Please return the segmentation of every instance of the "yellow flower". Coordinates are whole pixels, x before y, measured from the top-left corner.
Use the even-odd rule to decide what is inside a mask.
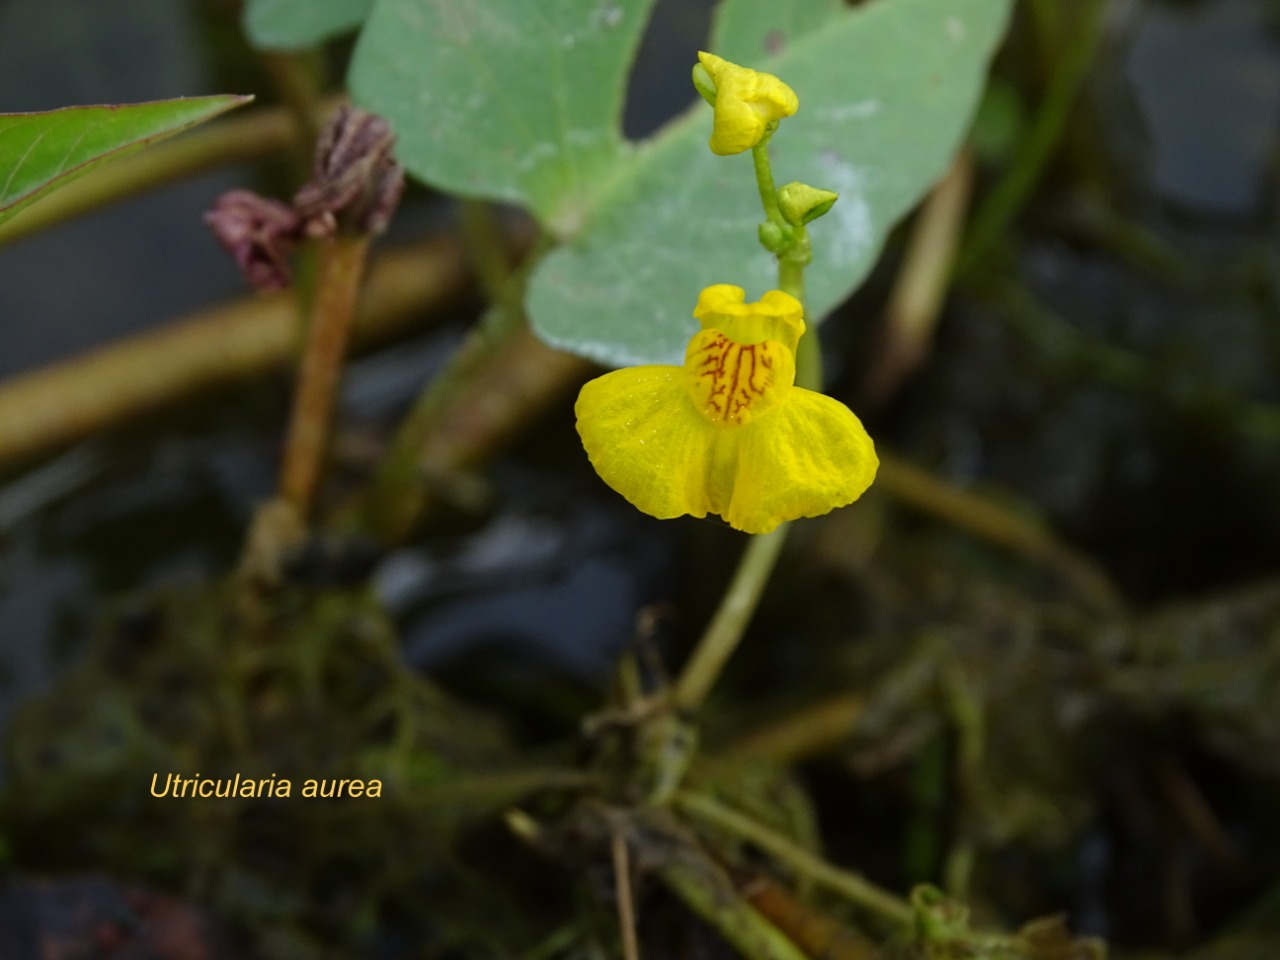
[[[749,150],[761,142],[769,125],[796,112],[799,104],[798,97],[789,86],[773,75],[742,67],[709,53],[698,52],[700,64],[710,76],[715,88],[713,131],[710,141],[710,150],[719,155],[733,155]]]
[[[577,427],[590,460],[603,480],[640,510],[661,519],[719,513],[732,527],[750,533],[766,533],[790,519],[820,515],[857,500],[874,479],[878,462],[871,439],[850,409],[826,396],[794,385],[796,345],[805,328],[800,302],[783,292],[770,291],[757,303],[745,303],[742,288],[718,284],[703,290],[694,314],[704,328],[691,339],[683,366],[648,365],[614,371],[585,384],[576,403]]]

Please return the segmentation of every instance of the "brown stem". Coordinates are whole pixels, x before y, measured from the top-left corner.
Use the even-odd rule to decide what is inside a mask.
[[[311,511],[323,467],[336,395],[349,340],[356,301],[364,273],[370,238],[363,234],[348,235],[340,234],[324,243],[307,338],[292,415],[287,435],[281,478],[281,493],[305,520]]]
[[[731,753],[774,764],[789,765],[833,749],[846,742],[852,737],[866,710],[866,699],[858,693],[844,693],[812,704],[792,715],[750,733],[734,742]]]
[[[864,391],[871,404],[882,405],[925,358],[943,305],[972,187],[974,162],[967,149],[957,156],[950,170],[927,197],[912,227],[904,257],[885,314],[883,341],[879,357],[864,386]]]
[[[49,453],[210,387],[263,375],[284,365],[296,353],[297,311],[292,293],[248,297],[195,313],[162,328],[114,343],[77,358],[0,381],[0,465]],[[354,330],[359,345],[384,341],[411,329],[427,309],[438,308],[460,297],[466,287],[467,269],[460,246],[448,237],[440,237],[379,257],[372,266]]]

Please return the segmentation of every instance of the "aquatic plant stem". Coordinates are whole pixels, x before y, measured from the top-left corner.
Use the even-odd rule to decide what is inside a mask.
[[[690,713],[700,707],[740,640],[755,611],[784,544],[789,524],[783,524],[770,533],[754,536],[746,548],[731,582],[710,624],[705,631],[675,685],[673,696],[676,707]],[[765,213],[771,223],[787,231],[791,239],[788,248],[777,254],[779,288],[804,305],[804,271],[811,258],[809,238],[804,226],[789,226],[779,210],[766,139],[752,150],[758,188]],[[796,358],[796,385],[817,391],[822,387],[820,345],[815,331],[800,337]]]
[[[466,251],[486,299],[491,303],[503,303],[507,308],[518,307],[523,291],[523,285],[509,282],[513,272],[508,253],[508,246],[501,233],[491,205],[485,201],[465,198],[458,201],[459,227]]]
[[[863,385],[863,393],[873,404],[883,405],[924,361],[932,342],[949,286],[957,247],[963,230],[974,178],[974,160],[970,150],[962,148],[948,172],[935,186],[921,206],[912,226],[906,245],[903,261],[884,312],[881,344],[877,358]]]
[[[323,466],[336,395],[349,339],[356,302],[368,255],[370,238],[367,234],[339,235],[324,241],[295,401],[287,436],[281,478],[281,494],[305,520],[312,507]]]
[[[1088,75],[1101,37],[1104,18],[1108,5],[1106,0],[1090,0],[1081,12],[1073,35],[1068,42],[1029,130],[1002,179],[996,184],[974,216],[961,250],[956,270],[960,276],[970,275],[981,265],[996,242],[1006,234],[1012,221],[1026,202],[1052,156],[1054,147],[1063,135],[1073,106]]]
[[[747,960],[808,960],[803,951],[788,937],[739,895],[721,869],[709,859],[690,863],[674,859],[658,872],[663,884],[691,910],[716,931]]]
[[[50,453],[79,440],[112,429],[134,417],[177,403],[200,391],[257,377],[279,369],[296,358],[298,321],[294,292],[245,297],[179,318],[166,326],[104,346],[84,355],[0,381],[0,465]],[[466,287],[466,266],[459,245],[449,236],[437,236],[373,260],[354,331],[357,344],[367,346],[425,326],[422,317],[460,299]]]
[[[611,841],[612,863],[615,881],[615,896],[624,960],[640,960],[639,946],[637,936],[635,906],[632,888],[630,858],[626,836],[621,830],[616,829],[612,832]]]
[[[322,107],[324,76],[324,58],[315,50],[301,52],[263,51],[259,53],[260,61],[282,102],[290,113],[297,132],[300,149],[297,158],[300,165],[303,179],[308,175],[310,166],[309,148],[320,136],[326,111]]]
[[[700,707],[738,644],[758,605],[786,538],[788,524],[783,524],[770,533],[754,536],[750,539],[731,582],[714,616],[680,675],[674,687],[673,700],[678,709],[692,713]]]
[[[796,247],[778,259],[779,289],[792,296],[803,305],[805,301],[804,271],[810,260],[810,247],[806,229],[802,226],[796,228]],[[821,347],[816,327],[806,314],[806,334],[800,337],[796,353],[796,386],[819,392],[823,387]]]
[[[790,839],[767,828],[748,817],[704,795],[680,790],[672,801],[680,811],[711,826],[725,831],[748,842],[778,859],[802,875],[898,926],[910,927],[915,915],[908,903],[855,873],[836,867],[793,843]]]
[[[765,215],[770,223],[784,229],[788,226],[782,215],[778,204],[776,187],[771,168],[771,161],[768,151],[768,136],[752,148],[752,154],[757,185]]]
[[[387,543],[403,542],[435,504],[448,501],[451,479],[478,465],[575,385],[591,376],[590,362],[544,345],[529,329],[521,313],[513,321],[497,320],[490,329],[475,329],[446,369],[428,385],[398,429],[390,449],[378,466],[370,488],[348,517],[350,522]]]

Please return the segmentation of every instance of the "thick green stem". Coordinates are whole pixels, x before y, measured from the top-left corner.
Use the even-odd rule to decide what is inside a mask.
[[[674,700],[678,709],[693,712],[701,705],[738,644],[758,605],[786,538],[787,525],[783,524],[770,533],[752,537],[745,550],[739,565],[714,617],[685,666],[675,686]]]
[[[701,705],[737,646],[756,609],[785,542],[788,524],[783,524],[771,533],[753,537],[743,554],[733,578],[711,623],[705,631],[675,686],[674,701],[678,708],[692,712]],[[758,188],[765,213],[770,222],[789,232],[792,242],[778,257],[778,287],[804,304],[804,271],[811,258],[809,239],[804,227],[787,225],[779,210],[766,139],[754,147],[752,151]],[[820,389],[822,381],[820,347],[816,331],[800,338],[796,359],[797,369],[796,384],[807,389]]]
[[[789,294],[803,303],[805,298],[804,272],[811,258],[810,247],[806,229],[802,227],[795,227],[794,247],[778,259],[779,289]]]
[[[492,206],[484,200],[461,199],[459,203],[459,223],[466,250],[486,298],[492,304],[502,303],[512,312],[511,308],[517,307],[523,294],[523,286],[509,282],[513,273],[507,243],[496,220]]]

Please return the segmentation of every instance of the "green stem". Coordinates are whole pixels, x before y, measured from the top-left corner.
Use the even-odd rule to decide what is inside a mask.
[[[459,201],[459,224],[467,253],[486,298],[491,304],[502,303],[509,308],[518,306],[520,301],[512,299],[523,295],[523,286],[508,283],[513,273],[506,243],[495,217],[492,206],[483,200],[463,199]]]
[[[723,872],[712,862],[689,861],[674,858],[658,872],[662,882],[694,913],[714,929],[747,960],[809,960],[795,943],[739,895]]]
[[[675,805],[686,814],[747,841],[811,880],[843,896],[851,902],[883,917],[895,925],[909,928],[915,915],[907,902],[872,883],[856,873],[838,868],[793,843],[790,839],[763,826],[746,816],[706,796],[682,790],[674,799]]]
[[[299,147],[296,158],[303,182],[311,174],[311,149],[321,134],[325,120],[325,112],[322,108],[325,66],[323,59],[316,50],[300,52],[266,51],[260,54],[262,64],[280,99],[291,115],[297,131]]]
[[[955,762],[955,781],[958,792],[959,828],[944,863],[943,873],[947,894],[958,899],[967,899],[977,853],[973,827],[980,804],[980,792],[982,788],[982,769],[986,742],[984,707],[958,660],[951,659],[945,662],[941,676],[943,693],[957,738],[958,752]]]
[[[771,533],[753,537],[743,554],[733,578],[711,623],[705,631],[675,686],[674,701],[678,708],[691,712],[700,707],[738,644],[757,607],[784,543],[789,525],[783,524]],[[809,238],[804,226],[792,227],[783,220],[778,205],[766,139],[752,150],[758,188],[765,213],[770,221],[791,232],[792,244],[778,259],[778,287],[804,304],[804,271],[811,258]],[[820,346],[815,330],[811,336],[801,336],[797,350],[797,385],[809,389],[820,389],[822,380]]]
[[[701,705],[737,646],[760,601],[764,587],[770,576],[785,541],[788,524],[784,524],[770,533],[752,537],[745,550],[738,567],[714,617],[685,666],[674,688],[674,702],[679,709],[690,712],[696,711]]]
[[[802,303],[805,299],[804,271],[811,259],[811,250],[806,228],[802,226],[794,228],[794,247],[778,259],[779,289],[789,294]]]
[[[1102,18],[1107,8],[1106,0],[1090,0],[1090,5],[1082,12],[1077,28],[1054,73],[1029,133],[1023,142],[1008,171],[992,190],[974,218],[964,245],[957,272],[965,276],[979,266],[995,243],[1002,237],[1038,182],[1065,129],[1073,106],[1090,69],[1101,33]]]
[[[769,221],[784,229],[788,227],[778,205],[776,187],[771,170],[771,162],[767,147],[768,141],[767,137],[752,148],[752,153],[757,184],[764,212]]]

